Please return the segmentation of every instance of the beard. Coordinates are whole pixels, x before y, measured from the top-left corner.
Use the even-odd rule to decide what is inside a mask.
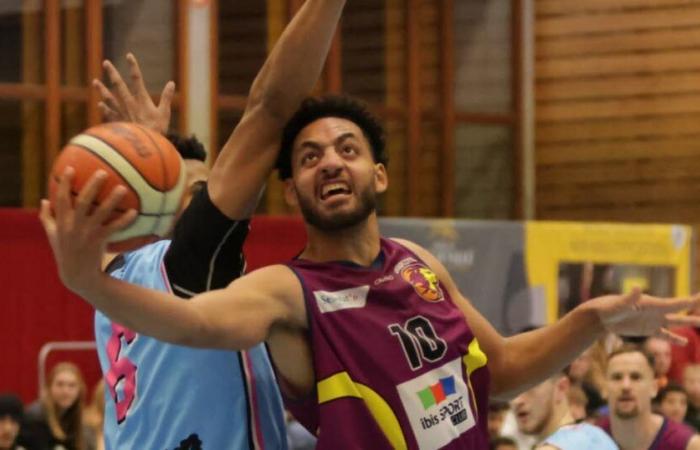
[[[637,405],[630,409],[623,410],[617,407],[613,408],[613,411],[616,417],[620,419],[633,419],[639,416],[640,411]]]
[[[370,185],[365,190],[360,193],[358,197],[358,206],[351,211],[335,212],[328,214],[323,213],[314,205],[313,200],[298,194],[299,207],[304,218],[307,223],[324,232],[330,232],[343,230],[354,226],[366,220],[376,209],[376,194]]]

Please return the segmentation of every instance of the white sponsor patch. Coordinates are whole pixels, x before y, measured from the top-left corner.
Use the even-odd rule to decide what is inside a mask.
[[[470,429],[475,426],[475,419],[472,411],[469,390],[463,378],[461,357],[431,371],[397,386],[398,392],[406,412],[419,447],[423,449],[437,449],[446,445]]]
[[[346,309],[359,308],[363,308],[366,304],[367,295],[370,288],[368,284],[363,286],[337,291],[315,291],[313,292],[319,308],[322,313],[328,313]]]

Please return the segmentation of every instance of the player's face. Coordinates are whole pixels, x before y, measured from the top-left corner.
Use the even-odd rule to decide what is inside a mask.
[[[0,449],[8,449],[13,448],[12,446],[19,432],[20,426],[18,422],[9,415],[4,416],[0,417]]]
[[[71,407],[79,397],[80,391],[80,382],[76,375],[71,371],[65,370],[57,373],[50,386],[50,396],[59,411],[64,411]]]
[[[650,411],[652,398],[656,395],[657,389],[652,369],[649,365],[645,356],[639,352],[630,352],[616,355],[609,360],[606,375],[606,385],[608,396],[608,404],[612,414],[621,419],[632,419],[637,417],[642,413]]]
[[[530,435],[539,435],[544,431],[548,424],[553,413],[555,383],[553,379],[548,379],[518,396],[511,402],[511,406],[515,414],[518,427],[522,433]]]
[[[186,159],[184,160],[186,172],[186,183],[181,210],[184,210],[189,204],[194,194],[204,187],[209,175],[209,169],[205,162],[193,159]]]
[[[660,412],[667,417],[678,422],[683,422],[687,411],[687,395],[682,392],[668,392],[666,395],[660,405]]]
[[[651,338],[646,343],[646,348],[654,357],[654,371],[657,376],[666,375],[670,369],[671,363],[671,344],[666,340],[655,338]]]
[[[341,230],[359,224],[375,211],[377,194],[385,191],[388,184],[384,166],[374,162],[370,146],[361,129],[351,121],[332,117],[315,120],[300,132],[295,141],[292,156],[293,178],[287,182],[286,194],[288,202],[298,205],[307,223],[323,231]]]

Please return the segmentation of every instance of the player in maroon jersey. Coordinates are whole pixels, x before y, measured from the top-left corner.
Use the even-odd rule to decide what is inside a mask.
[[[107,226],[100,221],[114,208],[114,202],[103,205],[92,215],[76,212],[69,202],[70,173],[63,175],[52,218],[48,202],[43,203],[41,216],[65,284],[111,318],[135,331],[183,345],[235,349],[246,348],[266,339],[290,405],[311,400],[314,408],[298,418],[319,436],[319,448],[487,448],[487,395],[514,395],[561,369],[607,330],[620,334],[651,335],[659,333],[675,338],[665,327],[680,323],[700,325],[700,318],[688,318],[673,313],[700,303],[700,298],[664,299],[643,295],[637,290],[625,295],[611,295],[588,300],[551,326],[505,339],[459,292],[446,269],[434,256],[414,243],[380,238],[376,212],[376,197],[389,187],[381,126],[361,105],[344,97],[306,101],[285,128],[279,166],[288,202],[302,208],[309,241],[300,256],[289,264],[265,267],[235,281],[228,288],[196,296],[189,302],[166,301],[169,295],[110,279],[98,270]],[[101,181],[95,177],[80,194],[80,201],[92,202]]]
[[[610,416],[601,421],[600,426],[611,435],[621,449],[676,450],[700,450],[700,438],[690,426],[674,421],[652,412],[652,399],[656,396],[658,388],[654,375],[654,367],[653,356],[645,353],[641,348],[634,346],[625,346],[611,353],[608,359],[606,374],[606,387]]]

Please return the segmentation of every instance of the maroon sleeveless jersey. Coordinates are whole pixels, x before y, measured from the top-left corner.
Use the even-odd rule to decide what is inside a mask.
[[[313,397],[303,402],[288,402],[287,406],[302,424],[319,435],[318,449],[488,449],[487,408],[490,376],[486,364],[487,360],[463,315],[435,275],[415,254],[394,241],[382,239],[380,256],[372,267],[362,267],[346,262],[319,263],[296,259],[289,264],[302,282],[309,321],[309,335],[317,384]]]
[[[685,450],[691,438],[695,435],[695,431],[687,425],[670,420],[664,417],[662,425],[648,450]],[[610,417],[606,417],[599,422],[599,426],[607,432],[612,437]]]

